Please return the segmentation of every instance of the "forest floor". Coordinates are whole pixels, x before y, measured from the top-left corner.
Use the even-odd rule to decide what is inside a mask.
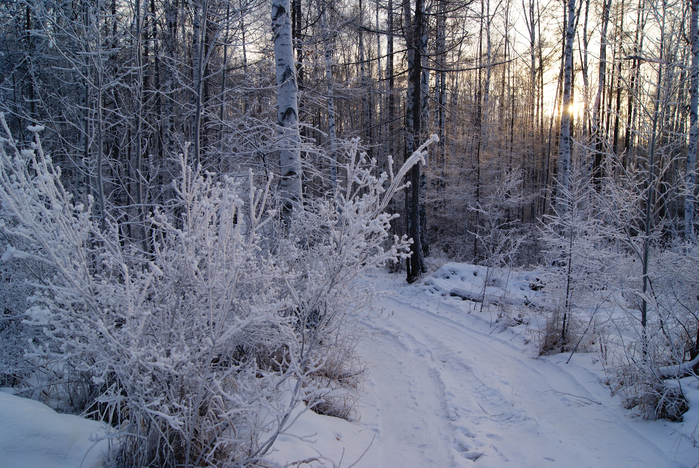
[[[445,275],[448,265],[420,284],[407,285],[402,276],[379,272],[369,280],[392,294],[379,301],[363,320],[368,335],[357,348],[366,367],[366,379],[358,394],[358,422],[325,425],[311,412],[307,420],[302,416],[290,433],[300,436],[311,436],[312,444],[288,436],[279,443],[278,461],[309,460],[321,454],[330,459],[310,466],[339,466],[360,468],[549,467],[585,468],[590,467],[699,467],[699,381],[695,378],[683,379],[683,387],[692,407],[680,424],[667,421],[647,421],[622,406],[624,401],[607,386],[603,366],[596,352],[575,354],[567,364],[570,353],[538,357],[537,320],[535,314],[505,329],[497,319],[495,306],[480,312],[480,304],[444,294],[450,286],[477,292],[473,272],[484,272],[478,267],[453,263],[452,275]],[[507,280],[508,297],[513,302],[531,292],[520,277]]]
[[[271,457],[283,466],[363,468],[538,467],[699,467],[699,379],[683,378],[683,388],[692,406],[682,422],[646,421],[632,410],[624,409],[621,397],[611,393],[600,358],[595,352],[574,354],[568,363],[569,354],[538,357],[537,320],[535,314],[513,321],[498,320],[496,307],[481,309],[478,303],[448,295],[450,288],[468,295],[469,288],[475,293],[480,286],[473,281],[483,270],[463,264],[449,264],[417,285],[407,285],[403,277],[378,271],[366,280],[389,292],[362,316],[360,326],[366,334],[356,349],[365,368],[363,385],[345,398],[356,403],[351,422],[298,409],[294,425],[278,439]],[[16,468],[98,467],[101,446],[95,447],[86,438],[102,430],[97,423],[55,413],[41,405],[0,392],[0,465]],[[525,277],[510,277],[502,286],[513,304],[531,293]]]

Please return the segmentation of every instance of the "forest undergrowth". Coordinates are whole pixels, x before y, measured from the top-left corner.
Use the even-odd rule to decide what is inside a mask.
[[[371,301],[372,289],[355,282],[366,270],[406,258],[410,240],[389,235],[391,216],[384,211],[411,166],[423,160],[427,141],[398,172],[375,176],[376,162],[367,158],[355,141],[348,145],[346,162],[331,197],[306,199],[289,210],[277,208],[271,177],[260,186],[251,170],[247,178],[219,177],[192,166],[185,151],[178,160],[181,174],[173,189],[176,196],[172,206],[155,208],[145,221],[147,236],[135,242],[125,236],[125,228],[108,215],[101,223],[95,206],[78,204],[62,184],[59,169],[43,151],[39,137],[40,127],[31,127],[36,137],[29,149],[18,148],[6,125],[0,148],[0,197],[2,201],[2,294],[4,311],[2,325],[2,384],[14,387],[17,393],[44,401],[51,406],[110,423],[118,449],[111,455],[115,466],[265,466],[265,456],[292,422],[291,413],[301,403],[322,413],[349,417],[352,407],[337,388],[356,386],[362,375],[354,353],[357,336],[355,312]]]
[[[250,171],[246,177],[222,177],[193,168],[185,151],[178,160],[181,174],[174,189],[175,203],[152,210],[145,223],[147,237],[134,241],[116,218],[95,216],[96,206],[73,203],[73,195],[61,184],[61,173],[41,147],[38,127],[31,127],[36,137],[29,149],[19,149],[6,126],[1,148],[0,196],[2,200],[2,305],[0,377],[2,385],[57,408],[110,423],[117,446],[112,460],[115,466],[264,466],[277,437],[293,423],[292,410],[302,404],[318,413],[350,419],[356,416],[350,391],[361,383],[362,367],[353,351],[358,339],[357,313],[370,303],[373,289],[359,280],[368,270],[407,258],[411,240],[390,235],[393,216],[385,211],[410,167],[423,159],[430,138],[394,175],[392,168],[378,177],[376,163],[361,151],[356,140],[346,147],[346,161],[333,196],[308,198],[288,212],[276,201],[271,179],[261,180]],[[511,214],[519,178],[514,171],[498,193],[478,205],[484,225],[474,234],[484,249],[482,291],[458,293],[481,308],[497,308],[497,328],[531,324],[542,354],[597,352],[606,367],[610,391],[622,394],[627,405],[649,418],[681,419],[688,406],[679,378],[696,373],[699,363],[699,249],[692,243],[663,243],[629,233],[635,204],[601,214],[592,207],[605,205],[605,192],[591,191],[581,174],[573,177],[566,210],[555,211],[541,223],[539,238],[542,254],[539,268],[528,275],[530,295],[521,305],[506,298],[517,253],[527,237],[512,238]],[[645,275],[641,269],[646,246],[652,259]]]

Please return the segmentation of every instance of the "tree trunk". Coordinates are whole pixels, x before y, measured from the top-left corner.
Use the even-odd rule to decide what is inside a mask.
[[[482,96],[483,85],[482,74],[483,68],[482,64],[483,56],[483,36],[485,12],[485,3],[481,1],[480,28],[478,39],[477,80],[477,86],[475,99],[476,105],[474,132],[477,139],[475,155],[475,169],[476,175],[475,194],[475,206],[480,205],[481,183],[481,149],[483,141],[483,105]],[[476,235],[473,240],[473,248],[472,255],[474,263],[478,261],[478,236]],[[475,209],[473,225],[477,227],[480,223],[478,210]]]
[[[96,164],[97,186],[97,195],[100,211],[99,219],[100,221],[100,226],[103,231],[106,229],[106,205],[104,189],[103,172],[104,140],[103,101],[103,95],[104,91],[103,87],[104,75],[104,71],[102,65],[102,42],[99,18],[99,10],[95,16],[97,23],[95,26],[95,31],[98,37],[96,54],[97,58],[97,66],[95,71],[97,100],[95,112],[97,117],[97,157]]]
[[[225,128],[224,121],[226,117],[225,108],[226,110],[226,90],[228,59],[228,49],[230,25],[230,2],[226,6],[226,18],[225,22],[226,32],[223,41],[223,59],[221,69],[221,80],[220,103],[219,126],[220,130],[219,135],[219,144],[221,155],[224,151],[224,144]]]
[[[407,101],[406,136],[406,159],[410,157],[418,146],[421,135],[421,126],[423,118],[422,79],[423,75],[422,64],[424,51],[422,49],[424,29],[424,5],[422,0],[416,0],[415,14],[411,21],[409,0],[404,0],[404,11],[406,24],[410,25],[408,37],[408,55],[409,81]],[[410,195],[408,217],[409,234],[413,241],[406,280],[412,284],[425,270],[421,233],[420,204],[420,186],[421,182],[419,163],[410,170]]]
[[[387,28],[388,32],[387,43],[387,53],[386,72],[388,79],[388,101],[387,105],[388,123],[388,138],[389,148],[393,148],[394,138],[395,101],[394,87],[395,89],[394,62],[394,35],[393,0],[388,0],[387,17]]]
[[[686,187],[684,209],[685,239],[690,242],[695,242],[694,225],[695,181],[695,171],[697,147],[697,141],[699,133],[698,125],[699,121],[698,111],[699,95],[699,0],[691,0],[691,13],[690,26],[692,62],[690,80],[690,123],[689,140],[686,167]]]
[[[609,12],[612,0],[606,0],[603,4],[602,22],[600,44],[600,58],[598,84],[598,88],[594,104],[592,122],[592,129],[594,136],[594,150],[593,169],[592,173],[595,186],[598,191],[601,189],[601,180],[604,175],[603,168],[604,140],[606,136],[603,131],[601,122],[602,120],[602,104],[604,100],[604,94],[606,91],[606,62],[607,34],[609,18]]]
[[[561,114],[558,173],[558,183],[560,188],[559,197],[560,210],[563,214],[568,208],[568,202],[569,176],[572,154],[572,127],[571,123],[572,117],[571,109],[572,101],[573,59],[573,44],[575,32],[576,15],[575,6],[575,0],[567,0],[567,24],[565,38],[564,66],[563,81],[563,98]]]
[[[645,234],[643,240],[642,267],[642,293],[643,293],[641,313],[642,337],[643,353],[646,354],[647,348],[647,337],[646,333],[647,317],[647,311],[648,307],[646,297],[650,284],[649,272],[651,227],[653,218],[653,206],[655,201],[654,196],[655,192],[654,185],[655,153],[657,138],[657,131],[658,121],[662,121],[663,117],[660,115],[660,104],[663,76],[664,44],[664,36],[665,30],[664,25],[661,30],[660,51],[660,56],[658,62],[658,69],[654,107],[652,118],[652,126],[650,138],[650,144],[648,154],[647,181],[645,193]]]
[[[634,163],[635,155],[634,145],[635,143],[636,122],[638,115],[638,108],[633,97],[637,95],[641,81],[640,70],[641,66],[640,55],[643,49],[645,21],[646,15],[645,8],[646,0],[638,0],[637,16],[633,56],[630,74],[630,79],[627,108],[627,119],[625,139],[625,147],[627,150],[625,161],[626,165]]]
[[[589,41],[590,37],[588,33],[589,15],[590,0],[585,0],[585,9],[582,35],[583,49],[581,53],[581,63],[583,82],[583,96],[584,108],[582,130],[582,140],[584,144],[584,155],[582,158],[583,164],[587,164],[588,160],[591,134],[589,126],[590,98],[589,67]]]
[[[334,193],[337,188],[337,151],[335,113],[334,95],[333,86],[334,83],[332,70],[333,62],[333,45],[332,36],[327,24],[327,5],[325,1],[319,2],[321,26],[321,32],[324,50],[324,60],[326,76],[327,96],[328,129],[329,147],[331,167],[331,186]]]
[[[421,10],[418,15],[416,11],[416,17],[421,22],[417,25],[419,37],[420,82],[419,90],[420,92],[420,123],[417,134],[417,140],[414,145],[417,150],[422,141],[426,140],[429,129],[429,69],[427,63],[428,34],[426,20],[426,16],[430,13],[425,8],[424,0],[420,0],[420,6]],[[420,240],[423,256],[429,255],[429,246],[427,232],[427,209],[426,205],[427,193],[427,179],[425,171],[421,171],[419,178],[419,208]],[[423,263],[422,270],[426,270]]]
[[[142,27],[141,4],[140,0],[135,0],[135,12],[136,18],[134,36],[135,41],[134,43],[136,63],[136,81],[134,85],[136,88],[135,98],[136,110],[134,114],[134,160],[132,168],[132,175],[135,193],[132,197],[135,201],[138,221],[136,231],[136,235],[142,246],[143,252],[148,252],[148,243],[145,226],[144,186],[143,179],[143,79],[142,34]]]
[[[372,140],[371,107],[371,86],[367,76],[367,65],[364,35],[364,15],[363,0],[358,0],[359,13],[357,29],[358,39],[359,65],[359,82],[361,90],[362,116],[361,120],[362,124],[362,132],[365,143],[371,146]],[[368,151],[370,158],[372,152],[370,147]]]
[[[436,188],[441,191],[445,187],[446,171],[445,137],[446,131],[445,125],[446,99],[446,58],[447,54],[446,45],[446,0],[439,0],[438,5],[436,36],[436,57],[438,68],[436,72],[435,85],[435,90],[437,95],[435,117],[435,126],[437,130],[439,138],[437,163],[439,168],[439,177],[436,183]]]
[[[280,128],[280,150],[279,155],[281,175],[280,190],[285,212],[287,216],[295,206],[301,207],[302,195],[300,148],[300,138],[298,120],[298,93],[293,52],[292,32],[289,0],[272,0],[272,22],[276,77],[278,111],[277,115]]]
[[[194,162],[198,167],[201,163],[201,129],[202,107],[202,100],[204,77],[204,67],[205,39],[207,26],[208,6],[208,0],[201,0],[201,5],[195,5],[196,11],[194,15],[194,24],[193,59],[192,64],[194,79],[194,99],[195,109],[192,133]]]

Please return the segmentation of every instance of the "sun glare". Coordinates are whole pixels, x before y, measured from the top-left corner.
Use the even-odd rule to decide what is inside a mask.
[[[580,101],[574,100],[569,107],[569,112],[573,117],[577,118],[581,118],[583,115],[585,109],[585,105],[584,102]]]

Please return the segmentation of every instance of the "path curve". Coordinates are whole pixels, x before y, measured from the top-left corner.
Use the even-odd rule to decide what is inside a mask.
[[[573,362],[566,366],[563,362],[567,357],[536,358],[532,346],[523,346],[521,336],[493,331],[482,315],[468,313],[463,302],[453,298],[442,298],[418,287],[402,287],[397,294],[378,303],[374,313],[364,321],[370,335],[358,349],[367,367],[367,381],[359,407],[363,424],[376,433],[375,443],[356,467],[408,468],[489,467],[680,467],[689,466],[673,460],[647,436],[636,430],[637,423],[619,411],[608,410],[620,404],[600,382],[598,376]],[[590,355],[575,358],[593,359]]]

